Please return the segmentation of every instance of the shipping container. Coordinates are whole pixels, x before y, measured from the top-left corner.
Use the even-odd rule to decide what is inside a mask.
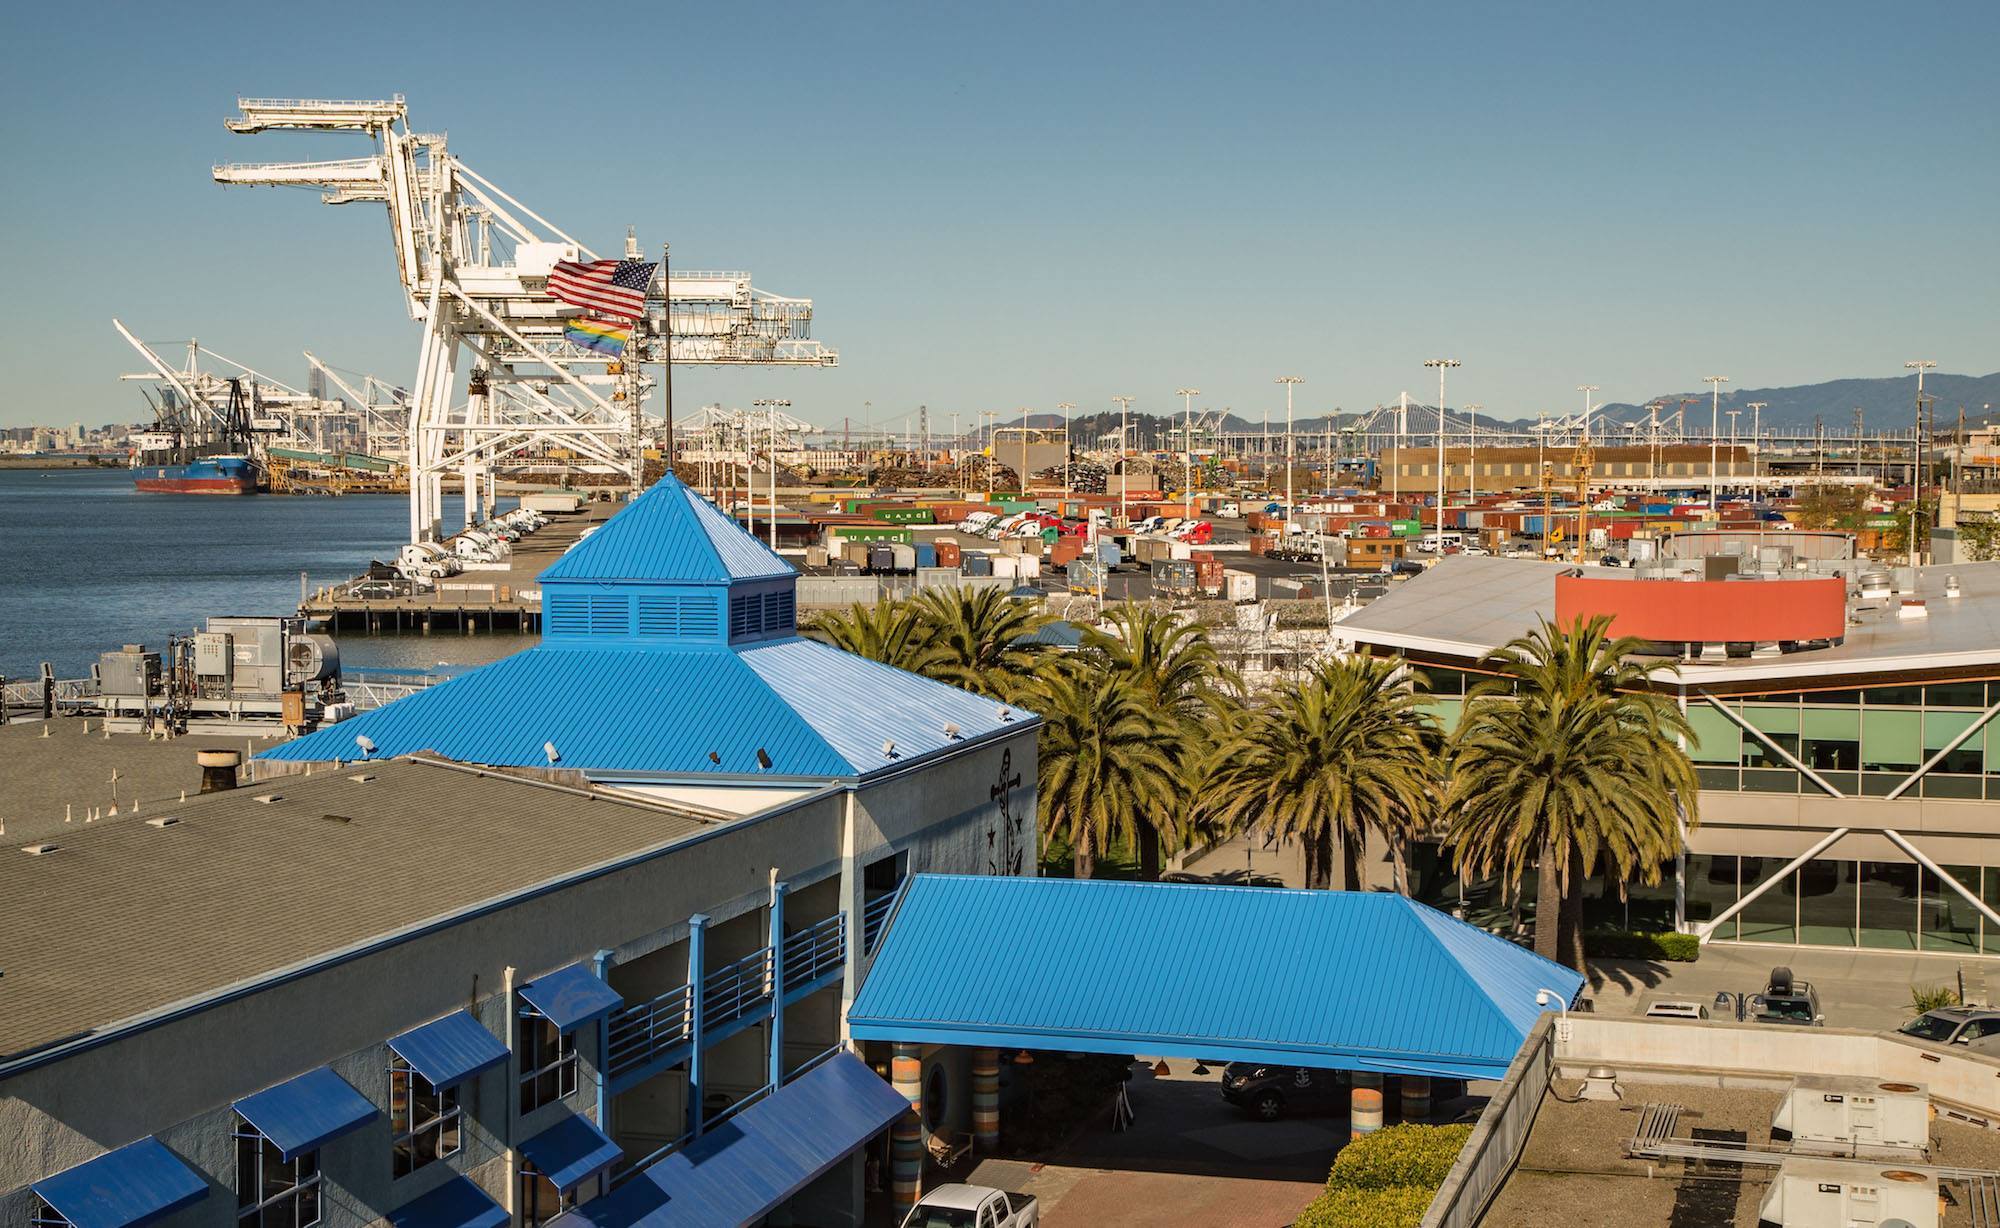
[[[957,568],[962,565],[962,548],[956,541],[940,540],[933,547],[937,566]]]
[[[1257,577],[1251,573],[1225,569],[1223,577],[1223,594],[1226,599],[1235,602],[1248,602],[1256,600],[1257,592]]]
[[[1099,561],[1109,568],[1119,567],[1123,561],[1123,553],[1118,543],[1114,540],[1100,539],[1097,546],[1097,554]]]
[[[889,544],[878,543],[869,545],[867,552],[867,569],[876,573],[888,573],[894,570],[895,557],[893,547]]]
[[[933,511],[930,507],[908,506],[880,507],[875,513],[877,518],[887,523],[909,525],[934,523]]]
[[[915,565],[918,569],[935,568],[939,565],[936,546],[932,543],[924,542],[915,545]]]
[[[915,547],[909,544],[897,543],[890,546],[894,570],[899,573],[907,573],[914,572],[917,562]]]
[[[991,555],[980,551],[964,551],[961,560],[961,569],[967,576],[978,577],[991,577],[994,573]]]

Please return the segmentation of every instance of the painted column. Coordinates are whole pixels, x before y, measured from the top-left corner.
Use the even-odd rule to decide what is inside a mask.
[[[898,1118],[891,1128],[893,1203],[899,1220],[919,1200],[924,1152],[922,1134],[922,1064],[919,1045],[899,1043],[894,1045],[892,1061],[892,1086],[911,1103],[911,1110]]]
[[[775,879],[772,884],[769,912],[769,925],[771,993],[771,1016],[768,1035],[769,1053],[769,1085],[774,1092],[782,1085],[785,1071],[783,1051],[784,1035],[784,986],[786,974],[784,956],[784,917],[787,882]]]
[[[999,1069],[999,1050],[991,1048],[975,1048],[971,1054],[972,1100],[972,1118],[975,1147],[982,1155],[997,1152],[1000,1144]]]
[[[1352,1076],[1350,1119],[1352,1137],[1358,1138],[1381,1129],[1383,1122],[1383,1109],[1382,1076],[1376,1073],[1354,1072]]]
[[[611,1059],[609,1035],[611,1012],[605,1012],[599,1016],[596,1027],[598,1044],[595,1063],[597,1124],[608,1135],[612,1130],[607,1070]],[[593,955],[593,971],[598,978],[608,982],[608,971],[615,953],[608,949],[600,949]]]
[[[1401,1095],[1401,1120],[1408,1122],[1421,1122],[1427,1120],[1431,1112],[1431,1081],[1427,1076],[1400,1075]]]
[[[698,1138],[703,1130],[703,1090],[705,1079],[704,1032],[703,1028],[706,930],[711,918],[706,914],[695,914],[689,918],[688,950],[689,1022],[690,1052],[687,1083],[689,1134]]]

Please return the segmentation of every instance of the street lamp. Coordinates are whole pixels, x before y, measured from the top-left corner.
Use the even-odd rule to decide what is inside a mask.
[[[1921,517],[1923,435],[1924,431],[1924,399],[1923,384],[1925,372],[1937,366],[1934,360],[1912,360],[1904,363],[1904,368],[1917,371],[1916,418],[1912,462],[1912,485],[1913,489],[1909,557],[1912,568],[1917,565],[1920,555],[1918,543]]]
[[[1732,453],[1729,474],[1733,484],[1736,475],[1735,470],[1738,435],[1738,421],[1741,411],[1733,408],[1729,415],[1731,419],[1731,437]]]
[[[1183,387],[1176,390],[1175,394],[1184,396],[1184,517],[1192,518],[1192,458],[1191,397],[1200,394],[1200,389]]]
[[[776,462],[778,419],[777,409],[790,408],[792,404],[790,399],[756,399],[752,404],[765,410],[766,420],[770,430],[770,462],[769,546],[775,551],[777,544],[777,466]]]
[[[1058,402],[1058,409],[1062,412],[1064,423],[1064,442],[1065,452],[1064,475],[1064,488],[1065,500],[1072,496],[1071,483],[1070,454],[1070,413],[1077,407],[1074,402]]]
[[[1468,403],[1463,407],[1468,414],[1468,496],[1470,501],[1476,501],[1477,496],[1476,483],[1476,413],[1484,406],[1479,403]]]
[[[1746,404],[1753,414],[1752,463],[1751,481],[1753,500],[1759,487],[1759,464],[1761,448],[1761,409],[1767,406],[1768,402],[1750,402]]]
[[[1110,398],[1121,406],[1121,416],[1119,440],[1120,514],[1121,523],[1128,521],[1127,497],[1128,479],[1126,461],[1128,449],[1127,420],[1130,404],[1136,399],[1128,394]]]
[[[1708,474],[1709,484],[1709,507],[1712,512],[1717,507],[1717,472],[1719,465],[1718,441],[1719,437],[1719,388],[1721,383],[1730,381],[1728,376],[1712,375],[1704,378],[1704,382],[1710,382],[1712,390],[1711,434],[1711,466]]]
[[[1446,462],[1445,439],[1445,422],[1446,378],[1448,370],[1462,365],[1458,360],[1449,358],[1436,358],[1423,361],[1423,366],[1437,369],[1439,382],[1438,415],[1438,483],[1437,492],[1435,552],[1440,558],[1443,554],[1444,543],[1445,466]]]
[[[1280,376],[1274,381],[1284,386],[1287,399],[1286,434],[1286,479],[1285,530],[1281,534],[1281,541],[1288,540],[1289,529],[1294,512],[1293,471],[1294,466],[1293,401],[1293,390],[1296,385],[1303,382],[1302,376]]]

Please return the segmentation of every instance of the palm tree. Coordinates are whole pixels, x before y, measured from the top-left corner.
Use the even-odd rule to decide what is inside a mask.
[[[910,603],[881,598],[871,605],[853,603],[847,611],[822,614],[803,630],[805,634],[848,652],[900,668],[915,669],[925,646],[925,633],[916,611]]]
[[[1421,709],[1421,699],[1399,674],[1402,662],[1354,656],[1317,665],[1298,685],[1284,689],[1268,704],[1251,710],[1216,748],[1203,790],[1214,815],[1235,828],[1265,827],[1280,838],[1298,838],[1306,849],[1307,887],[1330,888],[1336,835],[1341,845],[1345,889],[1361,889],[1361,852],[1370,828],[1395,841],[1420,824],[1431,809],[1435,764],[1424,743],[1432,719]]]
[[[1023,693],[1024,685],[1050,653],[1050,646],[1028,639],[1055,618],[994,588],[976,589],[932,589],[923,591],[909,604],[920,624],[921,649],[910,668],[933,679],[1012,703]]]
[[[1610,636],[1608,616],[1559,627],[1545,619],[1537,629],[1489,655],[1484,663],[1501,677],[1473,688],[1450,744],[1451,781],[1446,800],[1451,836],[1463,866],[1517,883],[1531,861],[1539,870],[1534,942],[1537,953],[1582,971],[1581,906],[1583,880],[1598,865],[1621,878],[1658,882],[1660,864],[1680,847],[1682,817],[1689,827],[1697,822],[1698,779],[1679,741],[1692,731],[1672,698],[1650,687],[1653,674],[1674,669],[1670,661],[1637,661],[1640,640]]]
[[[1184,746],[1204,743],[1204,723],[1227,715],[1241,689],[1240,679],[1223,665],[1202,624],[1147,605],[1126,604],[1109,611],[1110,632],[1093,628],[1085,634],[1082,646],[1085,665],[1126,681]],[[1163,842],[1179,845],[1190,781],[1161,810],[1149,814],[1136,830],[1140,876],[1148,881],[1160,878]],[[1178,761],[1186,767],[1198,766],[1199,757],[1182,755]]]
[[[1155,809],[1166,805],[1180,787],[1175,758],[1176,740],[1153,719],[1143,696],[1122,679],[1102,673],[1064,669],[1048,671],[1031,686],[1031,701],[1044,719],[1039,744],[1039,820],[1045,841],[1059,832],[1071,843],[1076,878],[1092,878],[1098,853],[1120,839],[1131,840]]]

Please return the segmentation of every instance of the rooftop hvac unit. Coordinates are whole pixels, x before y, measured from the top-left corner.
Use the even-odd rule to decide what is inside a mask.
[[[1937,1179],[1922,1172],[1840,1160],[1793,1158],[1784,1161],[1760,1205],[1759,1224],[1780,1228],[1937,1228],[1941,1217]]]
[[[1774,1141],[1791,1140],[1793,1152],[1920,1159],[1928,1152],[1931,1111],[1927,1087],[1920,1084],[1838,1076],[1798,1076],[1778,1107],[1770,1129]]]

